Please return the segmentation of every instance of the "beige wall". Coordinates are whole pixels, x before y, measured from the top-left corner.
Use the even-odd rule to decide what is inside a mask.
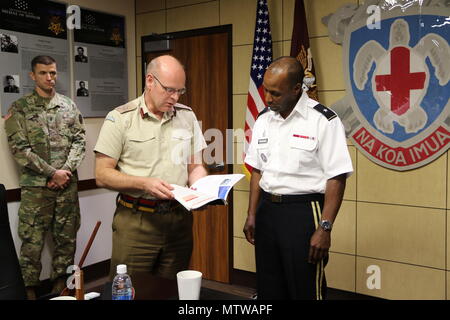
[[[417,170],[400,173],[382,168],[366,159],[353,145],[349,144],[349,150],[354,164],[355,172],[348,182],[343,204],[332,235],[332,248],[327,272],[329,286],[340,289],[391,299],[446,299],[450,281],[446,279],[449,269],[447,235],[450,225],[447,221],[447,211],[450,207],[447,184],[449,175],[447,153],[427,166]],[[152,33],[161,33],[228,24],[233,24],[233,128],[243,128],[245,114],[256,7],[256,0],[222,0],[212,1],[190,0],[162,0],[154,1],[136,0],[137,55],[140,55],[140,37]],[[316,68],[320,99],[323,104],[330,105],[346,95],[342,67],[342,47],[334,44],[328,39],[326,27],[320,22],[322,17],[334,12],[345,3],[358,3],[358,0],[305,0],[310,40]],[[246,215],[249,187],[248,182],[239,182],[234,191],[234,267],[241,270],[255,271],[253,247],[246,242],[242,230]],[[274,56],[289,55],[293,18],[294,0],[269,0],[269,4]],[[368,289],[366,284],[369,276],[366,269],[372,265],[379,266],[381,273],[381,289]],[[137,78],[138,88],[140,88],[140,56],[135,56],[138,67]],[[235,165],[235,172],[240,172],[240,166]]]

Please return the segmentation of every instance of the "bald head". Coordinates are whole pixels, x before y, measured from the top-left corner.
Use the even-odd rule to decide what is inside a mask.
[[[283,56],[276,59],[271,63],[266,72],[270,72],[274,75],[282,75],[282,74],[286,75],[286,79],[289,86],[294,87],[298,83],[302,84],[304,75],[304,71],[300,62],[296,58],[287,56]]]
[[[284,119],[291,113],[303,91],[302,90],[303,70],[300,63],[295,58],[289,57],[282,57],[273,61],[266,71],[264,77],[263,84],[265,101],[268,107],[273,111],[280,114]]]
[[[177,103],[179,99],[186,91],[185,83],[186,81],[186,76],[184,68],[180,61],[174,57],[169,55],[164,55],[153,59],[149,64],[147,68],[145,87],[145,100],[148,109],[158,117],[161,118],[164,113],[170,110],[173,110],[173,106]]]
[[[184,73],[184,67],[179,60],[174,57],[170,55],[164,55],[155,58],[151,60],[147,68],[146,74],[152,73],[156,73],[158,75],[163,72],[170,72],[183,71]]]

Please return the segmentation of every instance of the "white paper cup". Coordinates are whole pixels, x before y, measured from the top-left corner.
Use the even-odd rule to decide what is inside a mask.
[[[186,270],[177,273],[177,281],[179,297],[179,300],[199,300],[201,284],[202,277],[202,273],[198,271],[190,270]]]
[[[49,300],[76,300],[76,298],[72,296],[60,296],[52,298]]]

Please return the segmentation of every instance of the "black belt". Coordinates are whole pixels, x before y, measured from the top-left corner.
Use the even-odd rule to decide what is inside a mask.
[[[297,195],[283,195],[273,194],[266,192],[263,190],[261,190],[262,198],[270,202],[277,203],[285,203],[302,202],[319,201],[323,201],[324,199],[324,194],[318,193],[311,194]]]

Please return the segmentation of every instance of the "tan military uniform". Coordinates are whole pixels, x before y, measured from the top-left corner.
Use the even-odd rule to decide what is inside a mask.
[[[132,176],[159,178],[169,183],[185,186],[188,180],[187,165],[190,156],[205,148],[206,144],[194,113],[191,108],[178,103],[172,112],[165,113],[161,121],[146,108],[143,94],[142,96],[112,111],[107,115],[94,151],[104,154],[118,161],[117,166],[120,172]],[[134,197],[152,198],[142,192],[127,193]]]
[[[187,164],[190,157],[205,148],[206,144],[194,113],[189,107],[177,103],[173,110],[164,114],[161,121],[147,109],[143,94],[142,96],[110,112],[106,118],[94,150],[117,160],[117,167],[120,172],[133,176],[159,178],[169,183],[187,186],[188,178]],[[114,277],[117,264],[127,264],[128,272],[132,277],[135,272],[152,272],[163,277],[174,278],[177,272],[188,267],[191,255],[193,242],[192,229],[193,218],[191,213],[171,200],[168,210],[157,207],[149,213],[138,206],[127,207],[118,202],[113,222],[113,247],[110,276]],[[153,199],[150,195],[143,192],[128,192],[127,196],[136,198]]]
[[[19,210],[19,225],[18,232],[22,241],[20,263],[24,280],[26,286],[34,286],[39,284],[39,278],[42,268],[40,259],[46,233],[51,232],[54,244],[51,279],[55,279],[66,275],[66,270],[68,266],[73,264],[76,247],[76,235],[80,225],[80,214],[78,197],[76,169],[80,164],[85,154],[85,130],[81,114],[71,99],[57,93],[51,98],[43,98],[34,91],[13,103],[5,122],[5,129],[10,147],[14,158],[20,166],[21,204]],[[73,172],[73,176],[67,189],[54,191],[47,188],[46,184],[58,168]]]

